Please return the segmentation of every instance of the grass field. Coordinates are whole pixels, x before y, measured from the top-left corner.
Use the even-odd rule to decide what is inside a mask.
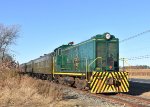
[[[129,72],[129,78],[133,78],[146,79],[150,79],[150,69],[129,69],[125,71]]]
[[[49,107],[50,104],[51,106],[52,107],[57,103],[58,103],[58,101],[62,99],[63,94],[62,92],[62,88],[52,83],[50,85],[49,81],[36,80],[36,79],[26,76],[22,76],[22,77],[12,69],[0,69],[0,106],[3,107],[28,107],[26,106],[33,107]]]

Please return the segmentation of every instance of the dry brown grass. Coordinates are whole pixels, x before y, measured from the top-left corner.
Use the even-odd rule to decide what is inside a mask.
[[[26,106],[33,107],[55,107],[54,105],[61,100],[63,96],[62,89],[62,88],[48,81],[37,80],[27,76],[23,76],[21,77],[16,71],[18,70],[11,68],[12,69],[6,68],[5,69],[1,67],[0,72],[0,106],[3,107],[28,107]]]
[[[146,79],[150,79],[150,69],[128,69],[125,71],[129,72],[129,78],[133,78]]]
[[[150,72],[150,69],[127,69],[128,72]]]

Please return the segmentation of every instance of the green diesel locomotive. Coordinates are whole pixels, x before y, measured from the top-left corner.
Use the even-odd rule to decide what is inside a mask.
[[[25,72],[41,78],[46,79],[53,80],[62,84],[66,84],[77,87],[77,88],[82,89],[87,89],[91,90],[91,93],[109,93],[128,92],[129,90],[128,73],[126,72],[120,72],[119,69],[119,39],[109,33],[104,33],[103,35],[99,34],[95,36],[94,36],[90,39],[75,45],[71,41],[68,45],[63,45],[55,49],[53,53],[47,54],[29,62],[25,64],[24,63],[22,68],[23,68]]]

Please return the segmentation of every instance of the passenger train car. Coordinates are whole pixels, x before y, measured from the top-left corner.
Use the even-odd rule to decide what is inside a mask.
[[[128,73],[126,72],[119,71],[119,39],[109,33],[105,33],[103,34],[99,34],[87,40],[75,45],[71,42],[65,45],[63,45],[55,49],[52,53],[46,54],[45,55],[38,58],[30,61],[30,62],[22,64],[21,66],[24,72],[37,77],[57,82],[61,84],[67,84],[71,86],[74,86],[80,89],[88,89],[93,93],[113,93],[128,92],[129,90]]]

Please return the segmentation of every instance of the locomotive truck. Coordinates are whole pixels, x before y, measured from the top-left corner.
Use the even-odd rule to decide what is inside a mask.
[[[119,71],[119,39],[109,33],[105,33],[103,34],[99,34],[92,37],[88,40],[82,42],[75,45],[71,42],[65,45],[60,46],[58,47],[52,52],[48,54],[44,54],[44,56],[40,56],[39,58],[35,59],[21,65],[22,69],[22,72],[29,74],[38,78],[46,79],[48,80],[57,82],[61,84],[65,84],[76,87],[79,89],[88,89],[93,93],[121,93],[128,92],[129,90],[128,73],[124,71]]]

